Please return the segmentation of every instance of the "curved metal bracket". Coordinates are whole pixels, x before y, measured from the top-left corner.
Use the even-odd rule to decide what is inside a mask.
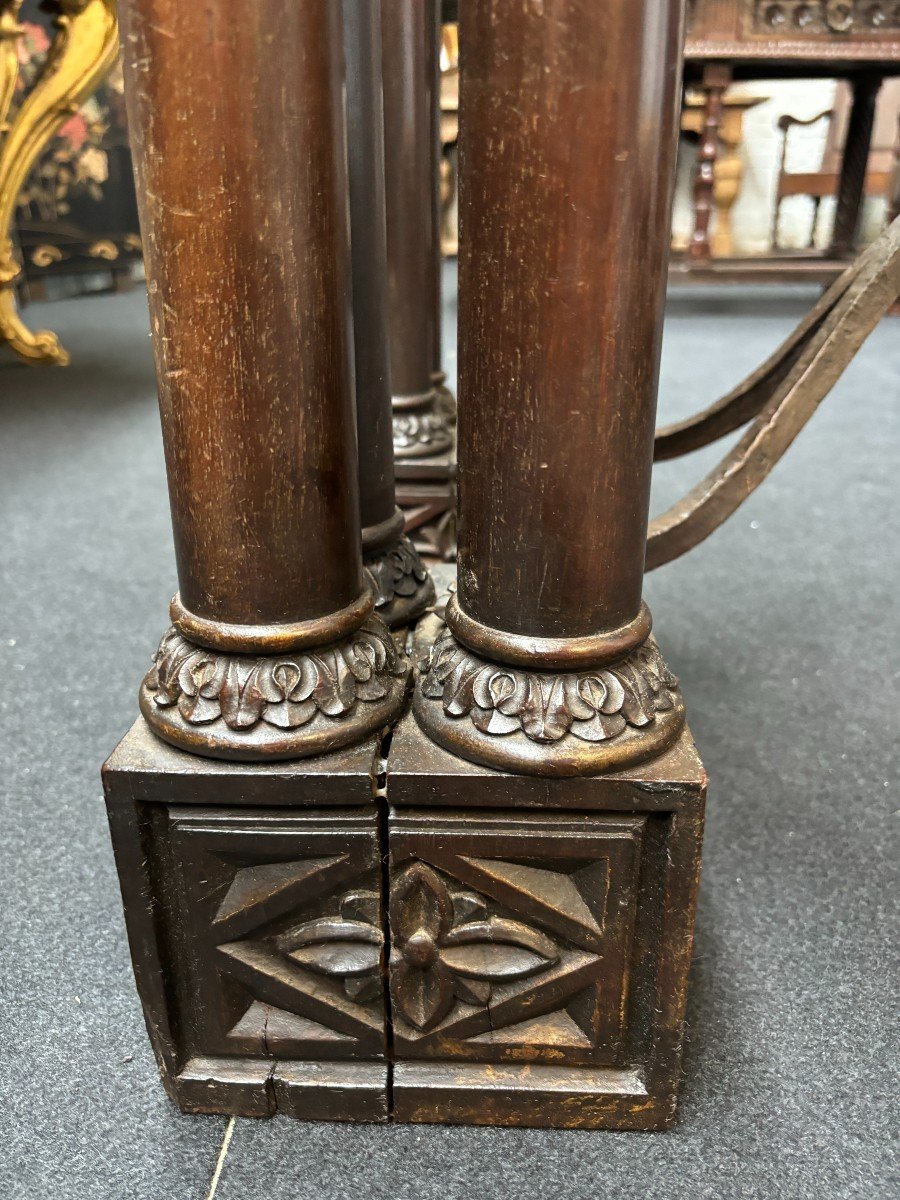
[[[838,278],[811,312],[769,360],[728,395],[694,418],[662,430],[657,436],[655,459],[671,458],[705,446],[756,418],[741,440],[704,479],[649,526],[646,569],[651,570],[686,553],[720,526],[760,485],[825,398],[880,319],[900,295],[900,217]]]

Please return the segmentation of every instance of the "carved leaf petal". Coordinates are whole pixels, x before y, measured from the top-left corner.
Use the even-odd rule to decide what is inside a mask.
[[[349,998],[362,1004],[380,997],[382,988],[381,977],[377,974],[358,978],[346,978],[343,985],[345,993]]]
[[[395,888],[392,903],[392,925],[399,941],[406,941],[419,931],[423,930],[436,942],[449,931],[453,917],[453,905],[446,887],[436,872],[422,862],[415,862],[404,872]]]
[[[227,676],[228,667],[234,661],[223,658],[217,658],[201,652],[196,652],[183,659],[178,675],[178,684],[182,691],[189,695],[202,695],[206,698],[214,698],[219,695]]]
[[[358,681],[356,687],[356,695],[358,699],[365,701],[373,701],[381,699],[388,694],[388,687],[380,676],[373,674],[366,682]]]
[[[309,700],[298,703],[285,700],[278,703],[268,703],[262,714],[262,718],[265,722],[278,728],[291,729],[296,728],[306,723],[313,718],[317,711],[315,703]]]
[[[328,716],[340,716],[351,708],[356,698],[356,687],[354,678],[342,654],[338,651],[334,650],[310,656],[318,676],[312,695],[320,710]]]
[[[573,719],[566,709],[564,687],[561,679],[554,678],[543,681],[535,676],[527,676],[527,696],[521,707],[522,728],[528,737],[537,742],[546,743],[557,741],[565,735]],[[548,688],[546,696],[544,688]]]
[[[334,942],[300,947],[290,952],[289,957],[300,964],[320,973],[332,976],[345,977],[360,977],[377,970],[380,962],[380,948],[370,944],[361,942]]]
[[[471,718],[474,725],[483,733],[502,736],[518,731],[520,727],[520,722],[518,718],[506,716],[494,709],[486,709],[475,706],[471,711]]]
[[[188,643],[175,632],[171,630],[163,639],[155,656],[157,693],[156,702],[161,706],[173,705],[182,693],[179,677],[183,665],[197,654],[197,648]]]
[[[654,711],[652,695],[639,670],[635,670],[627,663],[616,668],[616,675],[623,688],[623,699],[621,711],[627,722],[634,726],[642,726],[648,724],[653,718]]]
[[[360,977],[378,969],[380,962],[382,934],[378,927],[367,923],[333,918],[325,918],[309,922],[282,935],[276,943],[281,951],[299,963],[323,974],[344,977]]]
[[[558,960],[558,952],[555,943],[544,933],[524,924],[504,918],[492,917],[485,921],[468,923],[454,928],[443,941],[446,947],[467,946],[478,944],[501,945],[521,948],[531,952],[548,964]]]
[[[380,643],[373,639],[359,636],[349,645],[342,648],[341,652],[351,673],[357,681],[364,682],[370,679],[375,672],[384,666],[384,650]]]
[[[516,922],[500,918],[492,918],[483,922],[475,922],[458,927],[449,934],[441,951],[441,959],[451,970],[460,975],[491,981],[510,981],[527,977],[544,970],[559,959],[556,945],[543,933]]]
[[[627,724],[620,714],[606,715],[599,713],[594,713],[590,720],[582,721],[573,721],[570,731],[573,735],[586,742],[600,742],[617,736],[625,730]]]
[[[349,919],[359,919],[373,925],[378,925],[381,918],[381,904],[379,895],[376,891],[362,890],[346,894],[341,901],[340,908],[342,917]]]
[[[464,922],[468,917],[487,915],[487,906],[485,900],[477,894],[472,892],[454,892],[452,897],[454,917],[457,922]]]
[[[474,682],[473,691],[475,702],[480,708],[489,709],[495,707],[503,711],[503,703],[515,696],[517,689],[515,677],[509,672],[488,667],[481,671]]]
[[[601,711],[607,715],[621,712],[625,701],[625,691],[620,680],[614,673],[607,671],[602,671],[600,677],[606,685],[606,696]]]
[[[220,718],[221,714],[221,708],[218,700],[212,699],[207,699],[201,695],[193,696],[182,692],[178,699],[178,706],[179,712],[184,719],[191,724],[200,724],[209,723]]]
[[[448,971],[438,962],[423,970],[409,964],[402,960],[391,968],[391,994],[395,1007],[409,1023],[419,1030],[426,1031],[435,1027],[447,1014],[454,1004],[454,987]]]
[[[272,671],[272,679],[278,690],[279,694],[272,697],[275,702],[284,699],[294,702],[306,701],[310,698],[318,676],[314,668],[305,655],[295,660],[276,663]]]
[[[245,679],[241,680],[241,669],[236,659],[228,659],[225,676],[219,695],[223,718],[230,729],[251,728],[258,722],[266,701],[258,684],[259,664],[254,665]]]
[[[606,699],[606,685],[598,674],[582,677],[575,675],[565,675],[563,681],[567,708],[574,721],[590,720]]]
[[[491,667],[484,667],[477,661],[463,657],[457,664],[444,686],[442,695],[444,711],[450,716],[461,716],[470,712],[474,704],[473,690],[475,681],[480,671],[491,671]]]

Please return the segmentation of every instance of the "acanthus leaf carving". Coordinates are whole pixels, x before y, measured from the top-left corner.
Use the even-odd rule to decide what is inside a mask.
[[[401,537],[386,549],[367,557],[365,565],[374,578],[376,586],[376,611],[391,603],[396,597],[411,598],[428,583],[428,571],[408,537]]]
[[[447,717],[468,717],[480,732],[501,737],[520,732],[533,742],[551,745],[570,734],[586,742],[601,742],[621,736],[629,726],[637,728],[651,724],[659,714],[673,711],[678,703],[678,681],[667,668],[652,638],[624,659],[606,667],[575,672],[542,672],[488,662],[458,642],[446,626],[433,643],[428,659],[422,665],[422,696],[440,702]]]
[[[309,722],[319,713],[334,720],[346,715],[359,704],[383,700],[391,691],[392,681],[405,673],[404,661],[382,622],[369,620],[345,642],[333,647],[262,658],[218,652],[191,643],[173,627],[164,635],[146,683],[158,708],[177,707],[182,718],[191,725],[209,724],[220,719],[232,730],[251,729],[261,721],[283,729],[295,729]]]

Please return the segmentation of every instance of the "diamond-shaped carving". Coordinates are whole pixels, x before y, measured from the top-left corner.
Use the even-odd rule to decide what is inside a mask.
[[[338,814],[328,822],[311,815],[263,813],[258,818],[236,811],[199,814],[196,809],[173,818],[173,850],[179,859],[186,896],[187,934],[196,968],[193,980],[199,1044],[205,1053],[258,1054],[294,1058],[382,1057],[384,1050],[384,1013],[382,979],[383,931],[381,922],[379,864],[373,820]]]
[[[391,823],[390,975],[395,1041],[400,1057],[461,1058],[479,1061],[557,1061],[564,1050],[567,1063],[599,1065],[618,1061],[627,993],[627,963],[633,927],[644,817],[488,817],[478,820],[393,811]]]

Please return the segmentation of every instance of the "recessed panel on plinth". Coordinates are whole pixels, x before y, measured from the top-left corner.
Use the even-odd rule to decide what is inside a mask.
[[[113,754],[105,773],[109,813],[139,991],[166,1088],[185,1111],[264,1116],[280,1112],[309,1119],[384,1120],[388,1112],[380,856],[376,812],[370,802],[375,745],[278,769],[203,762],[204,805],[196,805],[195,759],[160,743],[139,723]]]
[[[430,743],[411,717],[404,718],[393,737],[388,774],[390,857],[390,983],[394,1057],[393,1100],[395,1120],[599,1128],[663,1128],[674,1116],[703,821],[705,774],[687,733],[661,758],[628,771],[578,780],[548,780],[508,774],[465,762]]]

